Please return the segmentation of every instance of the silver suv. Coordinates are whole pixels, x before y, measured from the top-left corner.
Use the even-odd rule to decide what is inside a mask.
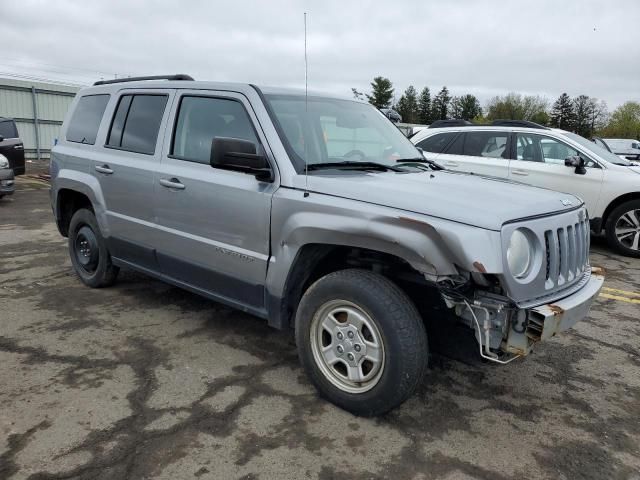
[[[251,85],[201,82],[182,75],[100,82],[77,93],[51,158],[52,206],[60,233],[68,238],[72,264],[80,279],[91,288],[113,284],[121,267],[128,267],[266,319],[273,328],[294,329],[301,362],[322,396],[358,415],[378,415],[404,402],[420,382],[428,361],[427,333],[441,318],[466,324],[475,334],[481,356],[501,364],[528,354],[536,343],[568,328],[586,316],[603,283],[603,275],[589,266],[588,216],[581,201],[573,196],[475,175],[446,171],[425,159],[388,119],[368,103]]]

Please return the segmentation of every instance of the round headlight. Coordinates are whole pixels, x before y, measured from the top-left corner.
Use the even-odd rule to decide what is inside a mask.
[[[525,277],[529,271],[533,258],[533,246],[524,232],[518,229],[513,232],[511,236],[507,250],[507,261],[509,269],[512,275],[518,279],[521,279]]]
[[[9,167],[9,163],[7,158],[4,155],[0,154],[0,168],[7,168]]]

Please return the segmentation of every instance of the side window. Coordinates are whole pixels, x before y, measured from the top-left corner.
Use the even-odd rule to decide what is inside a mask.
[[[154,154],[160,126],[168,98],[166,95],[156,95],[137,94],[133,95],[125,95],[120,98],[112,123],[107,142],[107,146],[144,154]]]
[[[242,104],[237,100],[205,97],[185,96],[181,98],[171,151],[171,155],[179,159],[209,164],[213,138],[218,137],[228,137],[246,140],[258,143],[255,131],[248,115]]]
[[[77,104],[74,112],[70,120],[66,135],[66,140],[72,142],[88,144],[92,145],[95,144],[97,133],[110,96],[107,93],[102,95],[89,95],[80,98]]]
[[[572,156],[576,156],[580,153],[575,149],[567,145],[552,138],[546,137],[542,137],[540,140],[540,144],[544,160],[545,163],[549,163],[563,165],[566,158]]]
[[[509,159],[509,153],[507,149],[508,137],[508,132],[482,131],[473,131],[471,132],[466,132],[466,137],[464,143],[463,154],[469,156],[474,156],[490,158],[500,158]]]
[[[457,132],[445,132],[439,134],[433,135],[419,142],[418,142],[416,146],[422,148],[426,152],[441,153],[445,148],[457,134]]]
[[[0,135],[4,138],[9,139],[18,138],[18,134],[16,126],[14,120],[6,120],[0,122]]]
[[[596,167],[596,164],[574,148],[560,141],[553,138],[534,134],[517,134],[516,141],[517,159],[525,161],[543,162],[549,164],[564,166],[566,158],[572,156],[581,156],[585,159],[587,167]]]

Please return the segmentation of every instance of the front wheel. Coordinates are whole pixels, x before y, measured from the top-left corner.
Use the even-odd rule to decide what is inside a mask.
[[[424,376],[428,358],[428,343],[424,324],[415,306],[405,293],[383,276],[364,270],[349,269],[331,273],[315,282],[303,295],[296,316],[296,341],[302,365],[321,395],[341,407],[357,415],[368,416],[380,415],[398,406],[412,394]]]
[[[640,258],[640,200],[632,200],[622,204],[613,210],[609,216],[605,228],[608,244],[624,255]]]
[[[105,241],[100,232],[95,216],[92,211],[85,209],[80,209],[73,214],[69,228],[68,244],[71,261],[75,271],[83,283],[94,288],[108,286],[114,283],[120,269],[113,265]]]

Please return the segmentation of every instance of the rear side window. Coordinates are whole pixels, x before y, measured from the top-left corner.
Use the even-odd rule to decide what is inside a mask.
[[[504,132],[485,132],[478,131],[474,132],[466,132],[463,151],[463,155],[491,158],[509,158],[509,153],[507,149],[508,137],[508,133]]]
[[[0,121],[0,136],[7,139],[12,138],[18,138],[18,134],[15,123],[12,119],[8,121]]]
[[[420,142],[418,142],[416,146],[421,148],[427,152],[437,153],[441,153],[445,148],[457,134],[457,132],[446,132],[431,136],[425,139]]]
[[[181,99],[171,153],[175,158],[201,163],[209,164],[211,154],[213,137],[226,137],[242,139],[258,143],[255,131],[249,117],[242,104],[238,101],[227,99],[203,97],[186,96]]]
[[[120,98],[112,123],[107,142],[107,146],[142,154],[154,154],[160,126],[168,98],[166,95],[151,95],[142,94],[138,95],[125,95]]]
[[[100,95],[89,95],[80,98],[78,102],[67,129],[66,140],[72,142],[88,144],[92,145],[95,144],[97,133],[107,104],[110,96],[106,94]]]

